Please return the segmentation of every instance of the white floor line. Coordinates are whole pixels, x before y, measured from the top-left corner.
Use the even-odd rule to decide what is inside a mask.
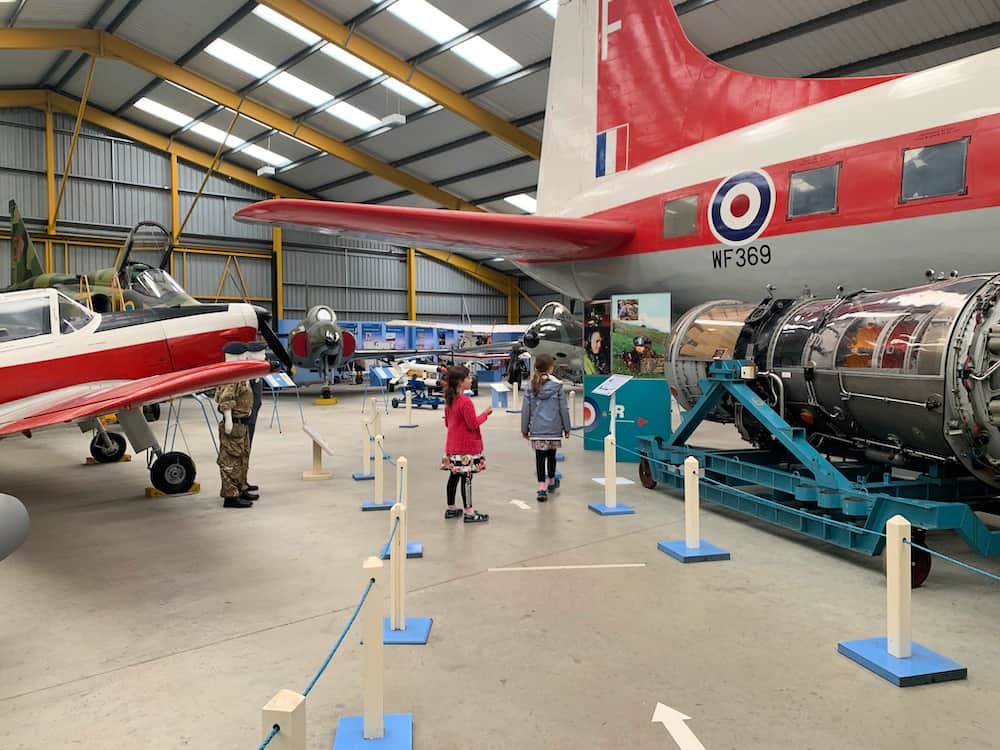
[[[645,567],[647,563],[621,563],[617,564],[602,564],[580,565],[546,566],[520,566],[497,568],[488,568],[488,572],[534,571],[551,571],[564,570],[597,569],[636,568],[641,567]]]

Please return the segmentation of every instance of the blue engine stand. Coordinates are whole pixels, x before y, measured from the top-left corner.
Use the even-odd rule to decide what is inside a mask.
[[[934,466],[917,479],[897,479],[883,466],[848,460],[833,463],[808,442],[805,429],[790,426],[741,377],[741,368],[752,363],[736,360],[717,360],[710,365],[709,377],[701,382],[703,396],[686,414],[680,427],[668,438],[639,436],[640,478],[648,489],[659,483],[683,490],[683,462],[689,455],[697,457],[704,474],[699,484],[702,498],[768,523],[868,555],[880,555],[884,545],[883,532],[887,521],[897,513],[906,517],[915,529],[946,529],[956,531],[974,551],[985,556],[1000,555],[1000,531],[991,531],[974,512],[989,505],[988,490],[975,479],[939,477]],[[774,449],[710,450],[687,447],[685,443],[726,394],[732,397],[768,430],[778,444]],[[929,572],[930,558],[927,554],[925,571]]]

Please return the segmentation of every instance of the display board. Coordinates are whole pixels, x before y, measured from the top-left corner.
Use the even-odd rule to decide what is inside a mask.
[[[637,436],[660,436],[667,438],[670,434],[670,390],[665,379],[632,379],[615,392],[617,417],[616,436],[618,447],[617,461],[637,463],[639,458],[631,451],[637,451]],[[603,441],[610,431],[609,397],[596,394],[595,390],[609,378],[603,375],[589,375],[584,378],[584,449],[589,450],[603,450]]]
[[[584,375],[611,375],[611,316],[610,312],[611,300],[596,300],[585,304],[584,317]]]
[[[665,365],[670,327],[670,313],[671,299],[669,293],[613,295],[610,303],[611,323],[611,372],[615,374],[627,374],[637,378],[663,378],[665,374]]]

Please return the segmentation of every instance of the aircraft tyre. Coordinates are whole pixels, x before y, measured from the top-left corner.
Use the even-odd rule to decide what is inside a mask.
[[[126,439],[122,435],[112,432],[106,433],[113,445],[113,449],[109,450],[103,440],[101,435],[95,435],[91,441],[89,449],[92,457],[99,463],[114,463],[120,460],[125,454],[127,447]]]
[[[156,459],[150,469],[150,478],[154,487],[165,494],[181,494],[189,491],[193,485],[196,477],[196,469],[193,460],[186,454],[179,452],[169,452],[163,454]]]
[[[911,546],[911,589],[916,589],[922,587],[931,572],[933,559],[932,555],[924,550]],[[927,546],[926,529],[914,527],[911,532],[912,541],[923,546]],[[882,560],[883,574],[886,574],[887,556],[883,551]]]
[[[391,404],[393,408],[398,408],[400,402],[398,398],[394,398],[392,399],[391,400]]]
[[[142,407],[144,416],[147,422],[155,422],[159,420],[161,415],[161,407],[159,403],[154,403]]]
[[[656,480],[652,477],[652,472],[648,457],[642,454],[638,466],[638,472],[640,481],[643,487],[647,489],[652,489],[656,488],[657,484]]]

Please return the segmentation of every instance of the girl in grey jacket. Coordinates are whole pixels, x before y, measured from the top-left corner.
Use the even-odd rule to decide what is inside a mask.
[[[521,415],[521,430],[523,438],[530,440],[535,451],[536,473],[538,483],[537,500],[542,503],[548,499],[548,493],[558,487],[556,476],[556,454],[561,445],[561,437],[569,438],[571,425],[566,396],[561,382],[553,376],[554,360],[551,355],[541,354],[536,359],[530,385],[525,391]]]

